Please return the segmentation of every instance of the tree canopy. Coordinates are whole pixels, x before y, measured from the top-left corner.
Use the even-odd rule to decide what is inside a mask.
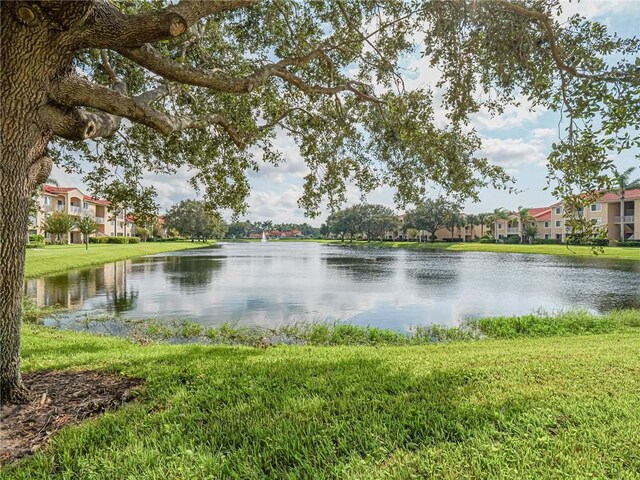
[[[168,229],[175,229],[183,236],[193,239],[197,239],[206,240],[210,238],[222,238],[226,232],[226,225],[218,213],[209,211],[203,202],[195,200],[184,200],[174,205],[165,215],[165,224]]]
[[[561,113],[561,134],[549,158],[549,176],[556,184],[555,193],[577,204],[594,201],[581,194],[607,187],[612,155],[639,145],[640,75],[636,60],[640,47],[637,38],[621,38],[579,15],[563,20],[560,0],[385,0],[336,0],[316,2],[285,0],[180,0],[100,1],[35,0],[30,2],[0,2],[1,38],[0,225],[2,343],[0,392],[18,399],[20,307],[28,213],[32,191],[48,177],[53,162],[70,171],[82,171],[93,194],[108,197],[115,206],[135,215],[152,209],[151,190],[140,183],[146,172],[173,173],[183,167],[193,172],[192,185],[203,193],[210,208],[228,207],[242,213],[250,189],[246,172],[284,160],[274,140],[279,131],[293,137],[308,168],[299,204],[312,215],[325,203],[334,208],[344,200],[350,182],[366,193],[385,183],[395,189],[398,206],[419,201],[432,183],[440,185],[444,195],[475,199],[483,186],[510,188],[508,173],[475,154],[482,142],[469,124],[469,116],[483,108],[496,116],[523,96],[536,106]],[[414,90],[405,89],[404,75],[407,58],[418,53],[442,74],[436,85]],[[447,111],[446,126],[436,121],[436,87],[443,88],[442,105]]]

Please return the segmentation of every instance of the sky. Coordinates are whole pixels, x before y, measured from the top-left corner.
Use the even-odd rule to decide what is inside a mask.
[[[541,110],[531,111],[525,99],[520,106],[508,108],[502,116],[492,118],[482,111],[472,118],[471,126],[477,130],[483,141],[483,148],[478,154],[487,158],[490,162],[501,166],[516,179],[517,194],[488,188],[481,191],[479,203],[468,203],[464,208],[467,213],[476,213],[502,207],[513,211],[520,205],[532,208],[550,205],[556,201],[548,190],[543,190],[547,185],[546,159],[552,144],[558,137],[558,113]],[[243,217],[253,221],[271,220],[275,222],[308,223],[318,226],[326,217],[326,211],[314,219],[306,218],[296,203],[302,192],[302,182],[308,168],[299,155],[295,142],[280,130],[275,141],[286,161],[277,167],[266,165],[258,172],[249,172],[248,176],[252,191],[248,201],[249,205],[248,213]],[[577,12],[590,19],[597,20],[624,37],[640,34],[640,0],[584,0],[580,2],[563,0],[564,15],[570,15]],[[184,168],[174,175],[149,175],[145,181],[156,188],[161,212],[183,199],[197,198],[188,181],[192,174]],[[428,67],[427,60],[416,55],[408,59],[406,85],[408,89],[433,86],[437,73]],[[80,176],[68,174],[55,166],[51,176],[62,186],[76,186],[87,192]],[[379,203],[395,208],[391,187],[381,187],[367,195],[366,202]],[[640,176],[640,162],[633,157],[639,152],[628,152],[614,160],[620,170],[636,165]],[[360,194],[355,188],[350,190],[347,205],[360,202]],[[436,118],[444,122],[444,111],[436,109]],[[259,158],[260,152],[254,151]]]

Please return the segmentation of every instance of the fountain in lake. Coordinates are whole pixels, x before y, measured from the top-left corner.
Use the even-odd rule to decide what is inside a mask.
[[[262,235],[261,243],[262,242],[267,242],[267,240],[265,232],[263,230]]]

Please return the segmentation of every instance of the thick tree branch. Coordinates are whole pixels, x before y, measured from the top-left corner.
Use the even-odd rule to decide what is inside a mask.
[[[123,14],[119,9],[107,2],[100,3],[95,7],[92,17],[87,21],[83,30],[78,39],[79,47],[111,48],[120,47],[136,47],[145,44],[180,36],[199,20],[204,17],[223,12],[237,9],[257,3],[258,0],[181,0],[178,4],[159,11],[134,15]]]
[[[45,126],[53,131],[54,135],[70,140],[86,140],[91,138],[104,137],[110,137],[120,128],[121,122],[120,117],[101,112],[96,113],[73,107],[66,107],[52,104],[48,104],[40,110],[40,116]]]
[[[295,86],[307,94],[316,94],[331,95],[341,92],[351,92],[364,100],[375,102],[382,102],[375,97],[356,87],[357,82],[347,82],[343,84],[332,86],[326,86],[310,85],[288,70],[288,67],[305,65],[315,59],[327,57],[325,51],[319,48],[303,56],[285,58],[276,63],[271,63],[258,68],[251,74],[239,77],[215,70],[204,71],[177,62],[163,56],[155,49],[149,45],[145,45],[139,48],[131,49],[116,49],[120,54],[168,80],[186,84],[205,87],[217,92],[232,93],[249,93],[272,77],[278,77]]]
[[[168,93],[168,87],[161,87],[136,97],[128,97],[118,92],[78,77],[68,77],[52,85],[50,92],[51,98],[57,103],[71,107],[82,106],[94,108],[106,114],[127,118],[133,122],[142,124],[152,128],[165,135],[188,129],[202,129],[212,125],[217,125],[222,128],[237,146],[244,147],[244,141],[226,118],[220,115],[211,115],[197,119],[181,116],[173,116],[158,111],[152,108],[149,103]]]
[[[604,75],[590,74],[578,71],[575,67],[567,64],[564,60],[551,20],[546,14],[514,4],[507,0],[490,0],[489,4],[494,3],[501,6],[504,9],[525,18],[535,20],[541,24],[547,36],[552,56],[556,65],[560,70],[565,72],[574,77],[585,79],[597,80],[607,82],[620,82],[620,81],[637,83],[639,81],[637,76],[632,76],[624,74],[620,75]]]
[[[53,166],[53,162],[51,158],[47,156],[42,156],[30,164],[29,171],[29,183],[32,189],[44,183],[45,183],[51,172]]]

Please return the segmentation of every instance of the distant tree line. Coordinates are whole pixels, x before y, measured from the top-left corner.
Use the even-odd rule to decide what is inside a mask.
[[[440,197],[433,199],[426,199],[402,216],[385,206],[373,204],[360,204],[333,212],[321,228],[322,236],[352,240],[358,238],[364,238],[370,241],[383,239],[388,232],[402,232],[405,239],[433,242],[437,240],[436,232],[443,229],[449,230],[451,239],[462,241],[465,237],[464,227],[471,227],[471,240],[499,241],[498,227],[499,221],[511,222],[519,227],[519,234],[512,236],[520,243],[528,242],[532,243],[538,233],[538,228],[534,217],[530,216],[528,208],[519,207],[517,212],[510,212],[503,208],[498,208],[491,212],[472,214],[464,214],[460,205],[445,198]],[[480,227],[479,236],[474,236],[476,226]],[[455,236],[458,228],[458,237]]]
[[[248,220],[233,222],[227,225],[226,238],[247,238],[254,234],[260,234],[263,232],[277,231],[282,232],[289,232],[295,230],[299,230],[302,236],[310,238],[317,238],[321,236],[321,232],[320,228],[314,227],[306,223],[275,223],[272,221],[260,221],[252,222]]]

